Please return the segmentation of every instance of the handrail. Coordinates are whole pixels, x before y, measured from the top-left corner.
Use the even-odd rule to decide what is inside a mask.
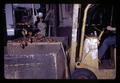
[[[83,43],[84,39],[84,35],[85,35],[84,31],[85,33],[86,21],[88,9],[92,6],[92,4],[88,4],[86,8],[85,8],[83,20],[82,30],[81,34],[82,32],[81,37],[80,48],[80,52],[79,56],[82,56],[78,59],[81,61],[82,60],[83,50],[83,45],[84,41]]]

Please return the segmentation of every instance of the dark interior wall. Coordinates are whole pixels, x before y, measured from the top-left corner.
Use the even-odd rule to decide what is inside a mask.
[[[120,13],[119,5],[113,5],[114,9],[113,12],[114,10],[113,14],[113,18],[112,25],[113,27],[117,27],[119,25],[120,21],[119,22],[120,18],[120,15],[119,17]]]
[[[0,37],[1,37],[3,38],[0,38],[1,40],[0,44],[4,45],[5,47],[7,44],[7,31],[6,26],[7,28],[6,24],[6,20],[4,19],[6,19],[5,14],[5,4],[3,4],[2,7],[1,18],[2,16],[1,20],[2,18],[1,25],[0,29],[1,29],[0,33]]]
[[[120,39],[119,35],[120,36],[119,30],[120,32],[119,28],[120,30],[120,7],[117,3],[117,5],[115,5],[115,13],[114,14],[115,18],[113,23],[113,27],[115,25],[117,30],[116,33],[117,38],[116,41],[117,39],[116,44],[116,59],[117,63],[117,67],[116,71],[117,69],[116,75],[117,73],[116,78],[116,79],[120,79],[120,67],[119,60],[120,62],[120,58],[119,54],[120,56],[119,52],[119,48],[120,44],[119,43]]]
[[[51,36],[57,36],[57,32],[56,34],[59,23],[59,5],[57,4],[46,4],[46,8],[47,10],[46,14],[50,13],[49,14],[48,20],[47,23],[49,27],[50,25],[51,31]],[[47,27],[47,31],[48,33],[48,29]],[[47,35],[48,35],[48,34],[47,33]]]
[[[72,27],[58,27],[57,30],[57,37],[66,37],[68,40],[68,47],[72,46],[71,45],[71,37],[72,31]]]
[[[1,10],[0,17],[1,15],[0,28],[0,57],[1,67],[0,65],[1,69],[1,72],[0,73],[1,77],[0,78],[3,78],[4,80],[4,63],[3,65],[4,61],[4,49],[7,45],[7,31],[6,26],[6,22],[5,18],[6,20],[5,15],[5,4],[1,4],[2,9]]]
[[[59,6],[57,6],[59,10],[58,13],[59,11],[59,16],[58,14],[59,18],[57,21],[58,21],[58,26],[56,32],[57,30],[56,34],[57,32],[57,36],[62,37],[67,37],[68,39],[68,44],[70,48],[71,44],[71,39],[72,29],[72,25],[73,11],[73,4],[59,4]]]
[[[57,4],[55,4],[55,12],[56,10],[55,15],[56,23],[56,27],[60,26],[59,25],[59,5]]]
[[[52,29],[53,27],[52,32],[53,33],[52,36],[57,36],[57,29],[59,25],[59,5],[57,4],[53,4],[53,8],[54,12],[53,10],[54,16],[53,20],[54,19],[53,25]]]
[[[40,7],[39,12],[43,12],[43,18],[45,18],[46,14],[46,4],[40,4]]]

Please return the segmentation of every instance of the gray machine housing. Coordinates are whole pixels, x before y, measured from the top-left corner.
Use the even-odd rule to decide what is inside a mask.
[[[13,43],[8,43],[6,49],[5,47],[4,56],[4,74],[6,79],[65,79],[66,77],[67,62],[66,55],[63,48],[62,43],[58,42],[50,43],[46,42],[42,43],[31,43],[23,49],[24,48],[21,48],[19,43],[15,43],[15,42]]]

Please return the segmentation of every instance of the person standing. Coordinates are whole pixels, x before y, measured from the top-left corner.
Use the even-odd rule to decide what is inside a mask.
[[[37,16],[37,21],[35,23],[36,28],[38,29],[41,35],[45,36],[46,32],[46,25],[43,21],[43,18],[39,16]]]

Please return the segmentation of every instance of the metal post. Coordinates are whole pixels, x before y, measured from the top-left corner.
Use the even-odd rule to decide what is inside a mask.
[[[113,14],[113,5],[112,7],[111,14],[110,25],[112,26]]]
[[[35,23],[35,19],[34,8],[34,4],[32,4],[32,9],[33,13],[32,11],[33,17],[33,23]]]
[[[80,56],[79,60],[81,61],[82,60],[83,50],[84,38],[85,33],[86,21],[88,9],[90,8],[92,4],[88,4],[86,8],[85,9],[84,13],[83,22],[81,33],[81,40],[80,47],[80,51],[79,58]]]
[[[77,37],[77,33],[78,23],[78,14],[79,8],[79,4],[74,4],[73,13],[73,18],[72,31],[72,38],[71,47],[70,51],[71,49],[70,54],[70,71],[72,72],[74,70],[75,66],[75,61],[76,53],[77,39],[76,41]]]

